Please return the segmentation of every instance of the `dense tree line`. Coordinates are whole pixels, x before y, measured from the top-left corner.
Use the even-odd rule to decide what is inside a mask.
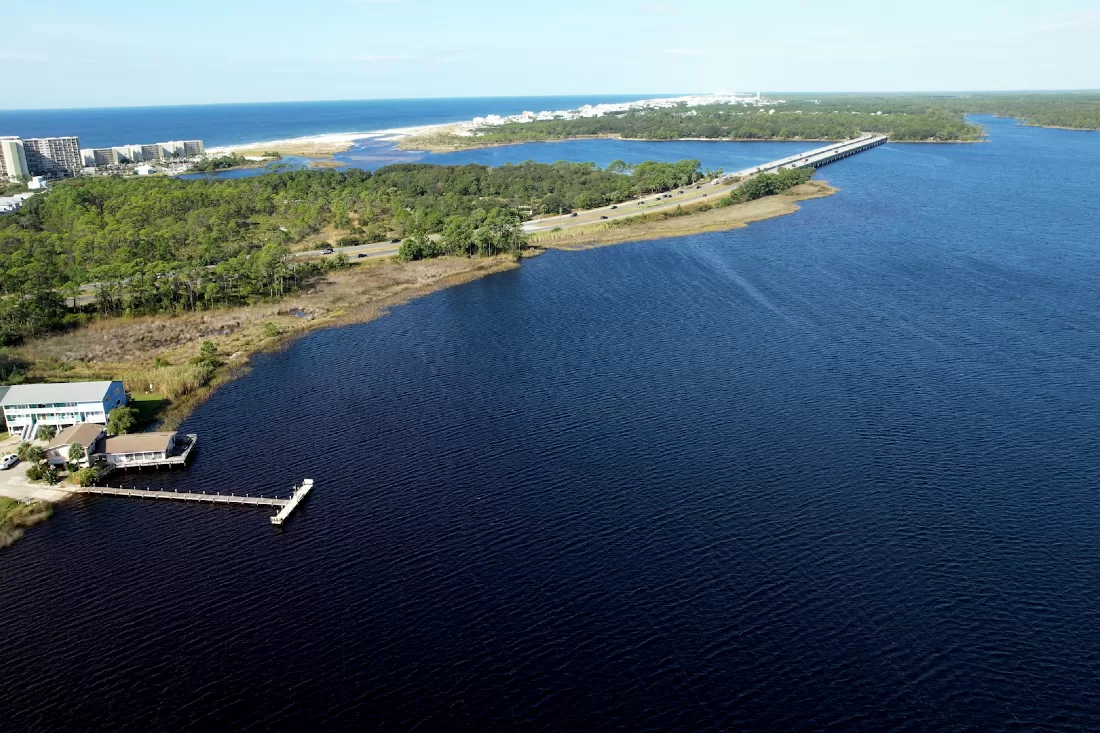
[[[247,158],[233,154],[227,154],[227,155],[215,157],[207,157],[199,160],[192,164],[191,170],[198,172],[210,172],[238,167],[251,163]]]
[[[412,239],[403,254],[413,260],[443,252],[490,255],[522,247],[521,219],[534,215],[602,205],[691,183],[703,175],[696,160],[673,163],[645,163],[632,167],[618,161],[606,170],[589,163],[522,164],[497,167],[402,164],[371,171],[299,170],[236,179],[185,180],[169,177],[135,179],[116,176],[83,178],[60,182],[13,214],[0,217],[0,344],[8,344],[99,315],[172,313],[252,302],[289,293],[326,267],[347,266],[346,258],[314,262],[295,261],[289,247],[329,225],[358,241]]]
[[[966,114],[991,114],[1021,118],[1031,124],[1084,129],[1100,129],[1100,93],[1005,93],[944,95],[860,94],[793,95],[771,109],[723,105],[637,110],[611,115],[566,120],[549,120],[482,127],[474,137],[437,136],[431,142],[460,148],[491,144],[531,142],[589,136],[615,136],[632,139],[669,140],[690,138],[757,140],[839,140],[852,138],[862,132],[886,133],[893,141],[972,141],[982,139],[983,128],[965,121]]]
[[[861,94],[798,95],[787,99],[786,108],[808,111],[830,108],[851,110],[866,114],[878,112],[913,116],[924,114],[949,114],[960,118],[967,114],[989,114],[1026,120],[1028,124],[1084,129],[1100,129],[1100,94],[1093,92],[1005,92],[1001,93],[965,93],[934,95],[888,94],[873,95]]]
[[[564,120],[549,120],[484,127],[471,137],[450,136],[445,142],[459,147],[591,136],[615,136],[632,139],[671,140],[686,138],[756,140],[840,140],[852,138],[863,132],[882,132],[899,141],[980,140],[982,129],[965,121],[961,113],[952,109],[910,105],[886,105],[876,98],[875,102],[857,105],[844,100],[829,103],[813,102],[777,105],[774,110],[725,105],[678,107],[655,110],[635,110],[620,114]]]
[[[721,201],[719,205],[729,205],[745,202],[780,193],[810,180],[815,173],[815,169],[811,167],[781,170],[774,173],[765,173],[754,176],[743,182]]]

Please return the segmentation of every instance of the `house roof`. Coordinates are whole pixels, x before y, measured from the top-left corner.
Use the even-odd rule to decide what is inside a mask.
[[[113,454],[123,454],[143,452],[157,452],[166,451],[176,433],[172,432],[153,432],[147,433],[127,434],[107,437],[105,441],[104,453]]]
[[[92,444],[104,431],[104,425],[92,423],[82,423],[77,425],[67,427],[58,433],[47,446],[47,450],[65,446],[76,443],[86,447]]]
[[[16,385],[10,387],[0,401],[0,405],[5,406],[29,404],[67,403],[72,402],[97,403],[101,402],[113,383],[109,381],[94,382],[51,383]]]

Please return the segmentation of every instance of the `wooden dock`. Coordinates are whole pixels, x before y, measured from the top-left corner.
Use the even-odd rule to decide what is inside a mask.
[[[255,506],[272,506],[280,509],[277,515],[271,517],[272,524],[281,525],[305,498],[313,488],[313,479],[305,479],[301,485],[295,487],[290,498],[197,492],[188,492],[148,489],[130,489],[119,487],[84,487],[73,489],[72,493],[152,499],[183,501],[232,505]]]
[[[301,486],[297,487],[292,497],[283,507],[276,516],[270,518],[271,523],[275,525],[281,525],[290,515],[302,500],[304,500],[313,487],[313,480],[308,478],[303,481]]]

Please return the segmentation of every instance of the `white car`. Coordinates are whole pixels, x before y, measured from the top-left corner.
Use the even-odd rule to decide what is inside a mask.
[[[0,469],[4,470],[8,470],[18,462],[18,457],[14,454],[9,454],[4,456],[0,461]]]

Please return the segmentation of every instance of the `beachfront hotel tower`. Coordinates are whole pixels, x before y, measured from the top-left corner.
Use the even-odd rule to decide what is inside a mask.
[[[26,156],[23,143],[18,137],[0,137],[0,179],[6,179],[14,181],[29,177],[31,175]]]
[[[61,177],[79,174],[84,165],[80,152],[79,139],[73,135],[68,137],[38,138],[29,138],[22,141],[30,174],[51,177]]]

